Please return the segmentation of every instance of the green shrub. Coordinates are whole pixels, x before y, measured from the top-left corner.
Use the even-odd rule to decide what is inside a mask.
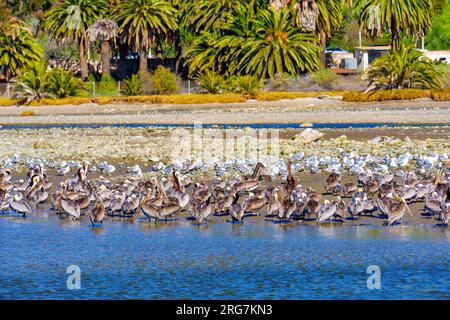
[[[134,74],[130,78],[125,80],[125,87],[122,92],[123,95],[128,96],[138,96],[142,94],[141,82],[138,75]]]
[[[105,74],[106,75],[103,75],[100,81],[96,83],[96,95],[105,96],[117,95],[117,90],[118,90],[117,86],[117,82],[109,75]]]
[[[162,95],[166,95],[178,93],[180,89],[178,85],[176,75],[169,69],[162,66],[158,66],[158,68],[154,72],[151,77],[151,88],[152,86],[151,93],[153,94]]]
[[[229,91],[253,96],[257,94],[262,88],[262,83],[257,77],[249,75],[235,77],[229,78],[228,85]]]
[[[424,57],[422,53],[411,46],[406,46],[402,45],[399,49],[376,59],[363,75],[370,80],[368,91],[372,91],[389,89],[438,89],[442,87],[441,80],[441,76],[429,58]]]
[[[274,78],[266,81],[266,89],[269,91],[282,92],[286,92],[290,90],[293,84],[293,77],[286,74],[276,74]]]
[[[48,65],[46,61],[37,61],[29,64],[23,71],[21,76],[15,81],[16,85],[16,90],[18,90],[18,94],[16,94],[14,98],[18,98],[19,104],[28,104],[34,100],[40,100],[49,97],[53,97],[49,92],[50,83],[49,78],[47,70]]]
[[[445,88],[450,88],[450,65],[445,64],[441,64],[437,66],[436,67],[437,71],[441,74],[442,83],[442,87]]]
[[[226,83],[224,79],[221,75],[216,72],[212,70],[208,70],[201,74],[198,78],[198,79],[200,83],[200,87],[203,91],[211,94],[215,94],[222,93],[224,88],[226,87]]]
[[[318,71],[310,74],[311,80],[322,88],[328,90],[332,90],[335,85],[337,84],[339,77],[338,75],[328,69],[323,69]]]
[[[137,75],[138,75],[138,79],[140,83],[141,86],[141,90],[143,95],[151,95],[152,93],[152,76],[149,72],[145,71],[139,71]]]
[[[80,79],[74,77],[70,71],[66,71],[60,68],[55,68],[49,72],[49,92],[58,98],[63,98],[71,96],[77,96],[81,94],[81,90],[85,87],[83,83]]]

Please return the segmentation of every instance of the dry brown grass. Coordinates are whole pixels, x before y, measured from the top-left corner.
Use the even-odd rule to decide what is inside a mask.
[[[431,92],[431,98],[436,101],[450,101],[450,89],[443,89],[441,90],[435,90]]]
[[[343,101],[354,102],[371,102],[375,101],[398,100],[409,100],[423,98],[431,98],[431,90],[406,89],[402,89],[400,90],[388,90],[372,92],[368,93],[360,92],[346,92],[343,96]]]
[[[438,101],[450,100],[450,89],[434,90],[401,89],[403,90],[389,90],[367,93],[355,91],[304,92],[259,92],[253,97],[240,94],[229,93],[225,94],[195,94],[159,95],[137,96],[126,96],[104,97],[91,98],[87,97],[73,97],[61,99],[46,99],[31,101],[30,106],[43,106],[52,105],[56,106],[65,105],[76,105],[94,103],[102,105],[111,104],[199,104],[222,103],[237,103],[244,102],[251,98],[255,98],[260,101],[275,101],[287,99],[312,98],[318,97],[322,95],[335,96],[343,96],[343,101],[354,102],[367,102],[393,100],[408,100],[422,98],[431,98]],[[6,98],[0,98],[0,106],[10,106],[17,105],[17,101]]]
[[[28,116],[34,116],[37,114],[34,111],[30,110],[25,110],[21,112],[20,115],[21,116],[27,117]]]
[[[343,95],[345,93],[341,91],[333,91],[329,92],[260,92],[256,94],[256,99],[260,101],[274,101],[286,99],[312,98],[315,98],[322,95],[337,96]]]

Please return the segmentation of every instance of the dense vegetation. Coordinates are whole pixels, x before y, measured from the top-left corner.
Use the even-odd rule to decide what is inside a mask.
[[[0,7],[0,65],[6,79],[14,78],[26,100],[86,95],[87,87],[79,80],[102,80],[99,89],[107,93],[117,89],[111,76],[127,79],[122,91],[123,95],[157,94],[173,94],[179,92],[178,78],[183,74],[199,80],[202,90],[211,93],[231,92],[254,95],[262,88],[263,81],[270,80],[276,86],[285,86],[285,78],[300,78],[310,73],[309,80],[325,90],[333,90],[337,81],[336,76],[322,69],[325,62],[324,53],[327,44],[343,46],[354,43],[358,29],[364,31],[364,41],[390,41],[393,50],[392,54],[376,62],[366,75],[371,85],[369,89],[437,88],[447,80],[440,81],[439,73],[448,74],[447,70],[436,71],[433,65],[405,43],[417,42],[424,35],[431,49],[450,45],[450,6],[446,0],[179,0],[2,0]],[[157,58],[174,58],[174,73],[161,67],[149,75],[148,53]],[[135,75],[127,68],[126,57],[132,53],[137,54],[139,74]],[[94,60],[99,61],[101,68],[93,71],[89,63]],[[67,66],[73,59],[78,66],[75,71]],[[116,60],[117,70],[111,71],[111,59]],[[65,62],[55,68],[55,60]],[[391,79],[395,72],[397,79]]]

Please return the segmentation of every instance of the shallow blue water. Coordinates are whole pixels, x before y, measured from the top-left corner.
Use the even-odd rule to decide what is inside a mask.
[[[316,123],[311,126],[301,126],[303,125],[298,123],[272,124],[263,123],[257,124],[202,124],[202,128],[220,128],[224,129],[233,128],[243,128],[248,127],[256,129],[265,129],[276,128],[280,129],[297,128],[307,128],[307,127],[319,129],[341,129],[356,128],[363,129],[383,127],[387,128],[404,127],[412,127],[416,128],[429,127],[449,127],[448,123],[421,124],[421,123],[410,124],[394,123]],[[55,124],[33,125],[0,125],[0,130],[19,129],[38,129],[61,128],[92,128],[113,127],[136,128],[156,127],[157,128],[167,128],[184,127],[191,128],[195,126],[195,124],[147,124],[125,123],[123,124]]]
[[[156,225],[140,220],[132,222],[106,221],[103,228],[92,229],[87,222],[70,222],[52,216],[40,218],[0,218],[0,234],[2,238],[0,253],[0,299],[175,299],[179,298],[200,299],[450,299],[450,232],[447,228],[411,227],[344,226],[278,225],[262,221],[248,221],[241,226],[224,222],[198,227],[183,219],[171,223]],[[81,290],[69,290],[66,286],[68,265],[78,265],[81,270]],[[378,265],[381,269],[381,290],[368,290],[366,269],[370,265]]]

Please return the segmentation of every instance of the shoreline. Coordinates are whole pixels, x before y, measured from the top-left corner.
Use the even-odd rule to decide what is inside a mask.
[[[285,100],[268,102],[252,101],[242,103],[194,105],[159,105],[139,104],[87,105],[59,106],[7,107],[0,108],[0,125],[70,124],[186,124],[193,124],[199,122],[210,124],[255,124],[328,123],[369,123],[428,124],[450,124],[450,102],[438,102],[425,100],[395,101],[371,103],[350,103],[337,100],[308,98],[304,99]],[[35,114],[31,116],[21,116],[22,111],[31,111]]]

